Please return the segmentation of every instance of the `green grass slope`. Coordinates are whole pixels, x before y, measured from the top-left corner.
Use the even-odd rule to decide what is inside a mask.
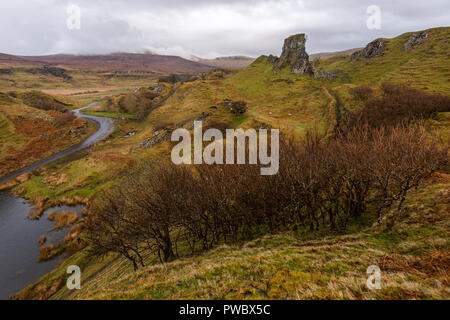
[[[373,57],[369,59],[362,58],[358,59],[352,59],[351,56],[345,55],[336,56],[328,59],[320,60],[315,63],[315,67],[321,69],[328,71],[336,71],[344,76],[334,81],[335,84],[344,83],[363,83],[380,84],[385,81],[389,82],[405,84],[423,90],[448,94],[450,93],[450,27],[444,27],[425,30],[429,35],[422,44],[415,47],[408,51],[404,51],[404,45],[414,32],[407,33],[391,39],[382,39],[386,44],[386,49],[383,55]]]
[[[88,299],[418,299],[449,299],[447,269],[450,260],[448,231],[450,226],[448,211],[450,183],[449,176],[442,175],[414,193],[407,203],[403,217],[392,231],[388,232],[379,227],[370,226],[373,220],[359,221],[342,234],[304,234],[291,232],[265,237],[237,246],[223,246],[195,257],[187,257],[165,264],[158,263],[152,255],[146,258],[147,267],[135,272],[127,259],[112,255],[102,260],[86,256],[83,251],[74,255],[57,268],[20,292],[15,298]],[[67,267],[74,264],[82,269],[82,290],[69,291],[65,285],[68,276],[66,272]],[[370,265],[378,265],[383,271],[380,290],[369,290],[366,285],[367,276],[366,271]]]

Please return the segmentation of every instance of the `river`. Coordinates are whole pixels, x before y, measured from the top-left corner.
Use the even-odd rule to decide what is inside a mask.
[[[0,300],[7,299],[11,296],[53,269],[63,260],[62,256],[45,262],[38,262],[39,250],[38,240],[43,234],[47,236],[47,244],[54,244],[62,241],[67,230],[53,230],[53,223],[46,218],[50,212],[74,211],[80,214],[83,206],[70,207],[64,206],[48,209],[39,220],[30,220],[25,217],[32,206],[25,199],[15,197],[7,191],[2,191],[0,195]],[[90,136],[84,141],[74,146],[24,168],[0,178],[0,185],[24,173],[29,172],[54,161],[86,148],[110,135],[114,129],[114,123],[112,119],[85,115],[79,111],[90,107],[96,103],[92,103],[86,107],[74,110],[75,115],[87,120],[96,122],[99,126],[96,132]]]

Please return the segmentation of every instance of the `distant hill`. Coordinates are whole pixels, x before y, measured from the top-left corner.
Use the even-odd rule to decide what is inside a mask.
[[[0,65],[3,66],[11,66],[28,65],[32,65],[41,64],[36,62],[31,62],[23,59],[20,57],[12,55],[0,53]]]
[[[169,56],[152,54],[118,53],[104,55],[70,55],[62,54],[42,56],[16,56],[4,54],[0,54],[0,64],[5,65],[33,65],[37,64],[56,65],[69,68],[99,71],[103,70],[112,71],[125,71],[129,70],[138,71],[150,71],[168,73],[196,73],[207,72],[212,69],[207,65],[192,61],[176,56]]]
[[[325,59],[333,57],[339,55],[351,55],[355,52],[360,50],[363,48],[353,48],[355,49],[350,49],[342,51],[330,52],[325,52],[310,54],[310,60],[312,61],[319,58],[321,59]]]
[[[205,59],[194,56],[192,56],[190,60],[209,66],[223,68],[244,68],[248,66],[255,61],[255,58],[243,56],[238,56],[220,57],[213,59]]]

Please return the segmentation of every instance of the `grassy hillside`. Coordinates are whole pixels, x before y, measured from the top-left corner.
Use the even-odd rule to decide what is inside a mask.
[[[404,51],[404,45],[408,40],[410,36],[416,32],[407,33],[392,39],[381,39],[385,44],[386,48],[383,55],[373,57],[369,59],[362,58],[358,59],[352,59],[351,56],[343,55],[337,56],[327,59],[314,61],[316,68],[322,69],[328,71],[334,71],[342,75],[342,78],[335,80],[334,84],[349,82],[350,83],[361,83],[380,84],[385,81],[404,84],[423,90],[450,94],[450,27],[427,29],[428,36],[422,44],[415,47],[408,51]]]
[[[76,118],[69,114],[60,113],[61,109],[71,106],[70,99],[63,99],[54,97],[35,91],[18,92],[0,93],[0,158],[1,162],[0,169],[0,176],[4,175],[73,145],[83,140],[95,130],[95,125]]]
[[[73,68],[57,68],[56,71],[40,66],[29,65],[21,66],[11,65],[13,66],[0,66],[0,87],[6,89],[24,89],[51,90],[53,94],[57,89],[59,93],[72,94],[82,94],[88,92],[92,92],[103,91],[106,87],[108,90],[143,86],[149,82],[156,79],[164,73],[154,72],[133,72],[109,70],[101,71],[85,70],[81,70]]]
[[[155,261],[153,256],[146,257],[146,261],[150,266],[142,269],[135,273],[127,259],[112,255],[102,260],[86,256],[84,252],[79,252],[67,260],[59,267],[19,293],[15,298],[88,299],[417,299],[448,299],[447,267],[449,262],[449,216],[447,211],[449,202],[450,181],[448,175],[437,175],[408,200],[404,217],[392,231],[384,231],[382,227],[371,226],[373,220],[359,221],[343,234],[324,233],[306,234],[291,232],[265,237],[236,246],[223,246],[196,257],[187,257],[163,265]],[[68,265],[78,264],[83,271],[81,290],[68,291],[64,284],[68,276],[65,271]],[[366,267],[376,264],[383,270],[381,290],[368,290],[365,284],[367,279]]]
[[[268,236],[234,246],[223,246],[195,257],[186,255],[176,261],[161,265],[151,253],[146,256],[146,267],[135,273],[129,262],[112,254],[103,259],[88,256],[86,250],[79,251],[53,271],[19,293],[16,298],[139,299],[203,299],[218,298],[329,299],[448,298],[448,281],[445,268],[448,264],[448,193],[450,186],[447,174],[437,174],[407,200],[406,212],[391,232],[374,225],[375,218],[371,212],[339,233],[328,230],[313,233],[301,230]],[[88,198],[107,187],[136,163],[169,158],[171,144],[164,137],[177,127],[190,128],[194,120],[203,119],[204,127],[227,128],[248,128],[271,127],[300,136],[314,128],[327,137],[331,137],[343,113],[362,109],[365,102],[354,95],[352,89],[368,83],[374,95],[382,95],[381,84],[386,81],[405,84],[428,92],[450,94],[448,49],[450,28],[429,29],[429,35],[423,44],[407,52],[402,49],[411,34],[384,40],[387,48],[382,56],[354,59],[346,55],[316,60],[314,67],[340,75],[335,80],[323,80],[308,76],[296,76],[286,69],[275,75],[272,65],[264,55],[243,70],[215,70],[202,79],[165,86],[147,117],[138,121],[125,117],[116,123],[116,129],[112,136],[84,152],[45,167],[15,189],[27,198],[49,197],[53,200],[81,197]],[[64,285],[67,276],[65,267],[72,264],[79,265],[83,271],[82,290],[68,293]],[[365,285],[367,266],[377,264],[384,270],[382,291],[368,291]],[[437,128],[446,141],[449,135],[448,112],[427,121],[428,128]],[[109,116],[121,118],[118,102],[124,94],[111,97],[111,110],[104,104],[94,111]],[[227,99],[234,102],[245,102],[248,110],[241,114],[232,113],[222,102]],[[48,183],[50,176],[67,175],[66,182],[56,186]],[[12,127],[0,119],[0,129],[7,137]],[[125,94],[128,105],[133,94],[129,92]]]

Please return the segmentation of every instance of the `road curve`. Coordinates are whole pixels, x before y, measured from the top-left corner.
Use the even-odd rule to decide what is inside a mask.
[[[37,169],[45,165],[65,157],[90,146],[108,137],[114,130],[114,122],[111,118],[93,116],[87,115],[82,114],[80,111],[88,108],[98,103],[99,102],[94,102],[85,107],[73,110],[74,114],[79,117],[89,121],[95,122],[99,125],[98,130],[82,142],[67,149],[59,152],[49,157],[34,163],[28,166],[6,175],[0,178],[0,185],[23,174]]]

